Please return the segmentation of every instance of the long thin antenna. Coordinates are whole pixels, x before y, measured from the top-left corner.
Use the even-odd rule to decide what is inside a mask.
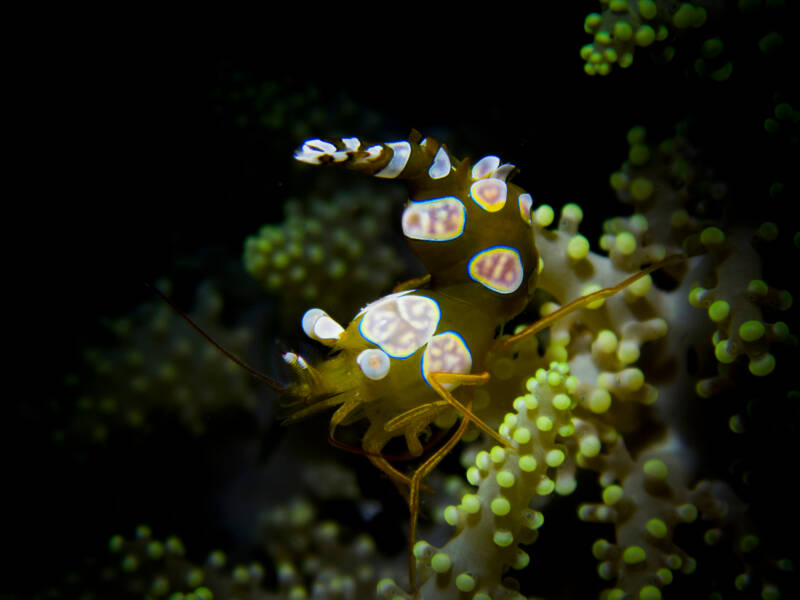
[[[207,333],[187,315],[167,296],[153,285],[145,282],[145,285],[158,295],[161,299],[169,305],[173,311],[185,321],[201,335],[220,352],[230,360],[250,374],[264,383],[277,392],[286,392],[286,387],[268,376],[251,367],[222,346]]]

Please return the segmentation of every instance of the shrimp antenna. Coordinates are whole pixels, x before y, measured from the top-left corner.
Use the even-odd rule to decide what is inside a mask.
[[[225,348],[215,340],[178,307],[170,298],[154,286],[147,282],[144,284],[149,288],[165,302],[170,306],[172,310],[192,327],[220,352],[230,360],[250,374],[264,383],[277,392],[286,392],[286,387],[268,376],[251,367]]]

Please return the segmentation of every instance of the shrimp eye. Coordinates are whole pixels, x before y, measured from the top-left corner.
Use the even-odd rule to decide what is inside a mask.
[[[390,360],[388,355],[380,349],[372,349],[363,350],[356,359],[357,363],[366,377],[373,380],[379,380],[384,378],[388,373],[390,365]]]

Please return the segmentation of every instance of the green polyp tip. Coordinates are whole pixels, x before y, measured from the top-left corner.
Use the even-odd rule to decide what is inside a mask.
[[[639,0],[638,5],[639,12],[642,17],[646,19],[651,19],[655,17],[657,13],[657,6],[655,0]]]
[[[627,175],[618,171],[611,174],[609,181],[611,186],[614,190],[619,191],[628,188],[628,179]]]
[[[652,288],[653,281],[651,275],[648,274],[642,277],[628,286],[627,291],[636,298],[640,298],[646,295]]]
[[[646,127],[640,125],[636,125],[629,129],[626,135],[627,142],[631,145],[640,144],[644,143],[646,136]]]
[[[497,473],[496,478],[498,485],[504,488],[508,488],[512,487],[515,483],[515,476],[511,471],[507,470],[502,470]]]
[[[526,510],[523,514],[523,519],[524,523],[529,529],[533,530],[537,530],[543,525],[544,521],[544,515],[540,511],[532,510]]]
[[[416,542],[412,550],[415,558],[422,560],[426,555],[430,547],[431,547],[429,543],[423,540],[419,540],[421,541]]]
[[[765,296],[768,292],[768,287],[766,283],[762,280],[751,280],[748,284],[748,292],[755,295],[760,296]]]
[[[690,304],[696,308],[703,308],[703,302],[702,297],[706,290],[706,289],[700,286],[696,286],[691,289],[688,299]]]
[[[472,485],[476,486],[480,484],[481,480],[481,475],[479,469],[473,466],[472,466],[467,469],[466,474],[467,481]]]
[[[533,472],[537,468],[538,464],[536,460],[533,455],[528,454],[519,457],[518,464],[521,470],[525,472]]]
[[[618,58],[618,54],[614,48],[608,46],[603,53],[605,58],[608,63],[612,63],[616,62]]]
[[[628,546],[623,552],[623,561],[628,564],[636,564],[642,562],[646,559],[646,553],[644,549],[640,546],[632,545],[634,546]]]
[[[448,554],[441,552],[437,552],[431,559],[431,568],[438,573],[445,573],[449,571],[452,565],[452,562]]]
[[[165,542],[165,548],[170,554],[177,555],[181,556],[185,554],[185,550],[184,546],[182,542],[178,537],[174,536],[170,536]]]
[[[696,394],[702,398],[710,398],[713,394],[713,379],[704,379],[697,382],[695,386],[695,390]]]
[[[684,522],[690,523],[697,519],[698,512],[697,508],[694,504],[688,503],[678,506],[676,510],[679,518]]]
[[[570,398],[567,394],[559,393],[553,397],[552,403],[555,408],[559,410],[567,410],[571,406],[571,402]]]
[[[635,41],[637,45],[646,47],[653,43],[655,39],[656,35],[654,29],[648,25],[642,25],[636,30],[635,37]]]
[[[459,591],[464,592],[468,592],[473,591],[476,585],[475,579],[471,575],[467,573],[461,573],[456,577],[455,584]]]
[[[716,323],[717,323],[727,318],[730,313],[730,307],[729,303],[723,300],[717,300],[711,304],[708,310],[709,318]]]
[[[574,203],[568,203],[563,206],[561,213],[562,217],[576,223],[580,223],[583,218],[583,212],[581,208],[578,204]]]
[[[759,39],[758,45],[761,51],[767,54],[773,53],[783,45],[783,37],[780,33],[772,32]]]
[[[582,234],[578,234],[571,238],[567,245],[567,255],[574,260],[579,260],[583,259],[588,255],[590,247],[588,240]]]
[[[705,532],[704,537],[704,541],[708,546],[712,546],[717,544],[720,540],[722,536],[722,531],[718,528],[711,528]]]
[[[518,548],[513,560],[511,564],[511,567],[516,570],[521,570],[525,568],[529,565],[530,561],[530,556],[524,551]]]
[[[597,13],[591,13],[586,16],[584,23],[584,28],[587,33],[592,33],[595,28],[599,27],[602,23],[603,19],[601,15]]]
[[[529,442],[531,438],[531,433],[529,429],[525,427],[518,427],[514,432],[512,437],[517,443],[521,444],[525,444]]]
[[[631,254],[636,250],[637,244],[635,236],[629,232],[623,232],[618,234],[615,241],[615,248],[623,254],[627,256]]]
[[[638,360],[640,352],[637,342],[633,340],[623,340],[619,345],[617,352],[617,358],[625,364],[630,364]]]
[[[461,506],[464,511],[470,514],[476,514],[480,510],[481,502],[480,497],[475,494],[466,494],[462,497]]]
[[[611,36],[609,32],[601,30],[596,33],[595,32],[594,41],[595,44],[607,45],[611,43]]]
[[[727,61],[723,66],[716,70],[712,72],[710,76],[712,80],[717,82],[721,82],[725,81],[730,78],[733,68],[733,62]]]
[[[561,465],[565,459],[565,455],[563,451],[559,449],[554,449],[547,452],[545,456],[545,462],[548,466],[553,467],[557,467]]]
[[[752,552],[759,544],[759,540],[757,536],[752,534],[749,534],[742,537],[739,542],[739,547],[742,552]]]
[[[570,437],[575,431],[575,426],[571,423],[566,423],[568,424],[559,426],[558,430],[558,434],[562,437]]]
[[[715,356],[719,362],[725,364],[729,364],[735,361],[736,356],[728,352],[728,340],[720,340],[715,346]]]
[[[553,422],[551,418],[546,416],[539,416],[536,421],[537,428],[541,431],[550,431],[553,427]]]
[[[555,214],[553,208],[545,204],[538,207],[534,212],[534,220],[537,225],[541,227],[548,227],[554,220]]]
[[[195,567],[188,572],[185,577],[186,584],[190,587],[195,588],[202,584],[204,579],[204,575],[203,571],[199,568]]]
[[[493,446],[489,454],[491,459],[495,464],[499,464],[503,462],[506,457],[506,453],[505,449],[499,446]]]
[[[779,321],[772,325],[772,332],[775,337],[780,340],[784,340],[788,337],[790,332],[788,326],[785,322]]]
[[[497,530],[493,536],[493,540],[496,545],[502,547],[508,547],[513,543],[514,539],[513,535],[510,531],[506,530]]]
[[[598,455],[601,449],[601,442],[595,435],[591,435],[582,439],[579,444],[581,454],[587,457],[593,457]]]
[[[162,543],[158,541],[152,541],[147,544],[146,552],[148,557],[155,560],[161,558],[164,554],[164,548]]]
[[[764,118],[763,128],[768,133],[775,133],[780,130],[780,126],[779,122],[775,119],[771,117]]]
[[[706,227],[701,233],[700,238],[702,243],[707,246],[721,244],[725,239],[725,234],[719,227]]]
[[[745,429],[741,414],[735,414],[730,417],[729,422],[729,427],[732,432],[737,434],[741,434],[745,432]]]
[[[666,563],[668,568],[674,571],[681,567],[683,562],[681,557],[677,554],[671,554],[666,557]]]
[[[505,497],[499,496],[492,500],[490,507],[493,513],[498,516],[503,516],[507,515],[510,511],[511,507],[510,503]]]
[[[757,231],[757,235],[762,239],[766,241],[774,241],[778,236],[779,232],[778,228],[776,224],[772,222],[763,222],[759,227]]]
[[[396,588],[396,584],[394,580],[390,578],[385,578],[378,581],[376,585],[376,591],[378,595],[382,596],[395,589]]]
[[[151,528],[147,525],[139,525],[135,531],[135,535],[137,539],[149,539],[152,534]]]
[[[606,63],[602,63],[598,65],[597,64],[596,70],[597,74],[602,75],[608,75],[610,72],[611,68],[610,64]],[[601,57],[602,59],[602,54]]]
[[[660,589],[658,587],[651,585],[647,585],[642,587],[639,593],[639,600],[661,600],[662,596]]]
[[[615,485],[610,485],[605,488],[602,493],[603,502],[608,505],[612,505],[616,503],[623,497],[624,493],[623,489],[621,486],[614,484]]]
[[[213,600],[213,593],[209,588],[205,587],[199,587],[192,592],[198,600]]]
[[[625,21],[619,21],[614,25],[613,34],[615,39],[622,41],[629,41],[633,36],[633,29],[630,24]]]
[[[637,177],[631,181],[630,188],[630,192],[634,199],[638,201],[644,201],[651,197],[654,191],[654,185],[652,181],[645,177]]]
[[[762,589],[761,596],[762,600],[779,600],[781,597],[781,593],[778,587],[772,584],[765,584]]]
[[[128,573],[136,571],[138,567],[138,560],[136,556],[130,554],[125,556],[122,560],[121,565],[122,570]]]
[[[779,304],[778,308],[783,311],[787,310],[792,307],[793,302],[793,298],[790,292],[783,290],[779,294]]]
[[[616,348],[618,343],[618,339],[615,333],[610,330],[606,329],[600,331],[597,335],[595,342],[597,349],[604,353],[612,353]]]
[[[691,26],[696,28],[701,26],[706,22],[707,14],[703,7],[695,6],[688,2],[684,2],[673,17],[673,22],[675,26],[682,29]]]
[[[648,533],[654,537],[659,539],[663,538],[667,535],[668,531],[667,526],[663,520],[656,518],[648,520],[645,527]]]
[[[623,13],[628,12],[628,5],[626,0],[611,0],[609,4],[609,8],[612,12],[617,13]]]
[[[598,560],[602,560],[604,558],[611,547],[611,544],[606,540],[602,538],[598,538],[592,545],[592,553],[594,557]]]
[[[555,488],[555,482],[551,479],[545,476],[544,475],[537,485],[536,490],[537,494],[544,496],[552,493]]]
[[[610,407],[612,399],[610,393],[606,390],[599,388],[595,388],[590,394],[588,400],[588,408],[593,412],[597,414],[601,414],[607,411]]]
[[[702,48],[702,53],[704,57],[709,59],[713,58],[717,56],[722,52],[723,48],[723,42],[718,38],[710,38],[703,43]]]
[[[658,578],[662,585],[669,585],[673,580],[673,575],[671,571],[667,568],[662,567],[656,571],[656,577]]]
[[[794,118],[794,110],[790,104],[786,102],[783,102],[776,105],[774,111],[775,116],[780,120],[784,121],[789,120]]]
[[[765,354],[750,360],[748,367],[752,374],[759,377],[768,375],[774,370],[776,363],[774,356],[769,353],[765,353]]]
[[[235,582],[243,585],[249,583],[250,579],[250,575],[248,570],[244,565],[239,565],[234,568],[232,573],[232,577]]]
[[[608,593],[605,597],[606,600],[625,600],[627,595],[622,589],[618,588],[614,588],[609,590],[608,589]],[[613,573],[599,573],[601,578],[609,580],[613,578]],[[610,563],[608,563],[610,567]]]
[[[454,526],[458,523],[458,510],[456,506],[450,505],[444,509],[443,515],[444,519],[449,525]]]
[[[635,144],[630,147],[628,157],[632,165],[639,166],[644,165],[650,159],[650,151],[647,145],[643,144]]]
[[[689,221],[689,216],[687,211],[683,209],[680,209],[673,212],[670,218],[670,223],[673,228],[677,228],[686,226]]]
[[[547,382],[549,386],[555,388],[563,383],[563,376],[558,372],[552,370],[548,372],[547,378]]]
[[[656,479],[666,479],[668,472],[666,464],[662,461],[658,459],[648,459],[643,466],[644,473],[649,477]]]
[[[633,52],[624,52],[619,58],[619,66],[626,70],[629,67],[633,64]]]
[[[751,320],[741,324],[739,328],[739,335],[741,339],[747,342],[755,341],[761,338],[764,334],[766,329],[764,325],[761,321]]]
[[[111,552],[115,553],[121,551],[124,543],[124,538],[120,535],[113,535],[109,540],[108,547]]]

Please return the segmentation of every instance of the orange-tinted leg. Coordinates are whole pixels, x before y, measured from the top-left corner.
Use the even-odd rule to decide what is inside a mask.
[[[623,290],[634,282],[656,270],[684,259],[685,257],[675,255],[655,263],[622,281],[618,284],[581,297],[572,301],[546,316],[533,323],[519,333],[498,341],[498,347],[503,348],[514,344],[519,341],[537,333],[545,329],[564,316],[587,305],[614,295]]]
[[[410,484],[409,499],[410,520],[409,533],[408,563],[409,573],[409,583],[415,599],[419,596],[416,586],[416,563],[413,551],[416,537],[416,528],[419,511],[419,496],[422,479],[434,469],[438,464],[455,446],[467,430],[470,420],[464,416],[455,432],[448,441],[424,462],[412,475]],[[471,413],[472,400],[469,400],[465,408]]]
[[[510,447],[509,441],[502,437],[469,409],[459,402],[443,384],[453,384],[467,386],[478,386],[483,385],[488,382],[490,377],[488,372],[477,374],[461,374],[442,372],[432,372],[427,375],[432,388],[446,401],[460,412],[474,424],[494,439],[501,445],[505,447]]]

